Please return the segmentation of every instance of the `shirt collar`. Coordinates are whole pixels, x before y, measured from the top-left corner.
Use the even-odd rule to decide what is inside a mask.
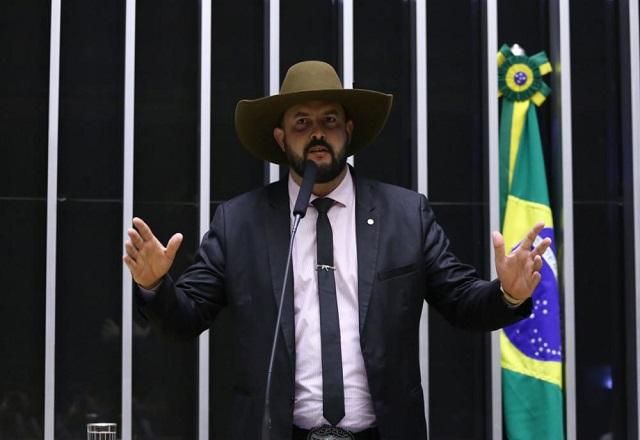
[[[339,185],[330,193],[325,196],[332,199],[342,206],[347,207],[353,204],[355,195],[353,180],[351,173],[351,169],[347,167],[348,171]],[[300,187],[293,179],[290,172],[289,174],[288,181],[288,189],[290,205],[292,211],[300,189]],[[311,194],[310,202],[318,198],[315,194]]]

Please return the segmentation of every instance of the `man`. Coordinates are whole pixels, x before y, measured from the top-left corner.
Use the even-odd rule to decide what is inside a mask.
[[[165,331],[184,336],[195,336],[210,326],[220,308],[232,307],[235,359],[232,432],[234,439],[259,439],[265,390],[266,374],[288,249],[292,206],[298,194],[306,159],[314,161],[319,169],[309,209],[299,228],[292,254],[293,274],[287,281],[279,343],[276,351],[271,392],[272,439],[336,438],[377,439],[426,439],[426,429],[422,388],[420,384],[418,331],[422,304],[425,299],[456,326],[485,331],[508,325],[531,314],[530,296],[540,279],[541,255],[551,243],[547,239],[530,251],[542,224],[534,227],[518,250],[506,257],[502,237],[496,232],[493,237],[499,279],[491,282],[480,280],[472,268],[462,264],[448,251],[448,240],[436,221],[425,197],[409,190],[367,180],[346,165],[346,158],[372,141],[384,125],[391,106],[391,96],[372,91],[344,90],[333,67],[315,60],[294,65],[287,73],[279,95],[237,103],[236,128],[241,142],[260,159],[290,164],[290,178],[232,199],[219,207],[193,264],[175,283],[167,273],[183,237],[176,233],[164,248],[141,219],[134,218],[123,258],[143,292],[141,310]]]

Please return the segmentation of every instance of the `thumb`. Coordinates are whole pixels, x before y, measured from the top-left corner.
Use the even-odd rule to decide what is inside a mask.
[[[492,235],[492,239],[495,253],[495,257],[496,263],[502,262],[505,258],[505,244],[503,236],[497,231],[493,231]]]
[[[172,236],[168,242],[166,249],[166,255],[172,260],[174,259],[177,252],[183,240],[183,236],[181,233],[177,233]]]

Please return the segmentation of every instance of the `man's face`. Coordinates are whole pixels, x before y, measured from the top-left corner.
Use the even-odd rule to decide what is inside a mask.
[[[312,160],[318,165],[317,183],[329,182],[338,176],[346,165],[346,147],[350,141],[353,128],[352,120],[347,121],[344,109],[339,103],[323,101],[310,101],[289,108],[282,117],[281,126],[274,129],[274,137],[286,155],[291,169],[301,177],[304,171],[304,163],[307,159]]]

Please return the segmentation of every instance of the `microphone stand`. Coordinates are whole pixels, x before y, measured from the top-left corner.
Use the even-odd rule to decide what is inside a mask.
[[[276,322],[268,369],[265,393],[264,413],[262,423],[261,440],[270,440],[271,423],[270,402],[270,391],[273,367],[278,338],[285,292],[288,276],[291,264],[292,252],[294,239],[301,219],[305,216],[315,178],[317,171],[317,165],[312,161],[306,161],[303,179],[293,212],[294,218],[283,281],[279,302]]]

